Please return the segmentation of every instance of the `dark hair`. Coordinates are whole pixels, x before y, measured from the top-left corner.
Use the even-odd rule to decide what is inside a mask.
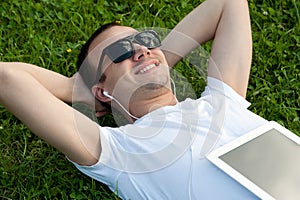
[[[82,47],[78,56],[76,66],[77,66],[77,70],[81,76],[83,80],[89,89],[94,85],[95,81],[95,71],[92,69],[94,68],[87,58],[89,53],[89,50],[90,46],[96,37],[106,30],[114,26],[121,26],[120,23],[115,22],[111,22],[103,25],[95,31]],[[111,108],[110,104],[103,102],[100,101],[102,105],[111,110]],[[102,76],[101,75],[100,80],[100,81],[104,81],[106,77]],[[82,65],[84,65],[84,69],[80,69]]]
[[[77,70],[78,72],[80,68],[87,56],[88,55],[90,46],[92,42],[93,42],[96,37],[106,30],[114,26],[121,26],[120,23],[115,22],[111,22],[103,25],[96,30],[86,42],[82,47],[79,54],[77,58],[77,64],[76,62]]]

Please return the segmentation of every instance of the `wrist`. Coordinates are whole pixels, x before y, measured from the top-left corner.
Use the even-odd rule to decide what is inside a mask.
[[[73,89],[75,81],[74,75],[73,77],[67,78],[66,79],[66,83],[64,89],[63,96],[62,94],[61,100],[62,100],[68,103],[71,103],[73,98],[72,99],[73,93]]]

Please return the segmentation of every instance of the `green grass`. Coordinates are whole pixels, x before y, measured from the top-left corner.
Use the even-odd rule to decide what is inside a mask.
[[[113,21],[120,21],[124,24],[138,28],[143,27],[156,27],[171,28],[198,4],[198,1],[177,1],[173,0],[157,1],[148,0],[128,1],[111,1],[105,0],[97,1],[87,0],[83,1],[75,0],[49,0],[35,1],[3,0],[0,4],[0,61],[18,61],[27,62],[71,76],[75,71],[76,57],[82,45],[92,33],[96,29],[102,24]],[[252,104],[250,110],[267,119],[277,121],[300,136],[300,99],[299,95],[300,81],[300,2],[296,0],[263,0],[249,0],[251,14],[254,46],[253,51],[253,62],[247,98]],[[9,199],[118,199],[105,186],[81,174],[66,159],[63,155],[36,137],[18,120],[0,106],[0,196]],[[188,80],[201,79],[198,73],[192,69],[185,73]],[[111,123],[111,117],[100,120],[101,124]],[[69,47],[72,52],[66,52]],[[200,85],[194,84],[195,89]]]

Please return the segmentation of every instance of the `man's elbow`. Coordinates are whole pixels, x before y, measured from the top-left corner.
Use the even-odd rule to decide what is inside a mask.
[[[0,87],[3,86],[8,79],[10,75],[8,74],[12,73],[8,71],[10,71],[5,62],[0,62]]]
[[[3,87],[7,87],[16,80],[17,72],[14,67],[13,68],[14,63],[2,62],[0,62],[0,92]]]

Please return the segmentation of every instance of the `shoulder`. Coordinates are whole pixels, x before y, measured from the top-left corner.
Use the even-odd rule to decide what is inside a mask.
[[[241,106],[245,108],[248,108],[251,104],[243,97],[239,94],[231,87],[227,84],[217,79],[212,77],[208,77],[207,80],[207,86],[206,86],[204,91],[201,95],[201,97],[205,97],[209,96],[211,97],[215,97],[214,101],[224,101],[236,104]]]

